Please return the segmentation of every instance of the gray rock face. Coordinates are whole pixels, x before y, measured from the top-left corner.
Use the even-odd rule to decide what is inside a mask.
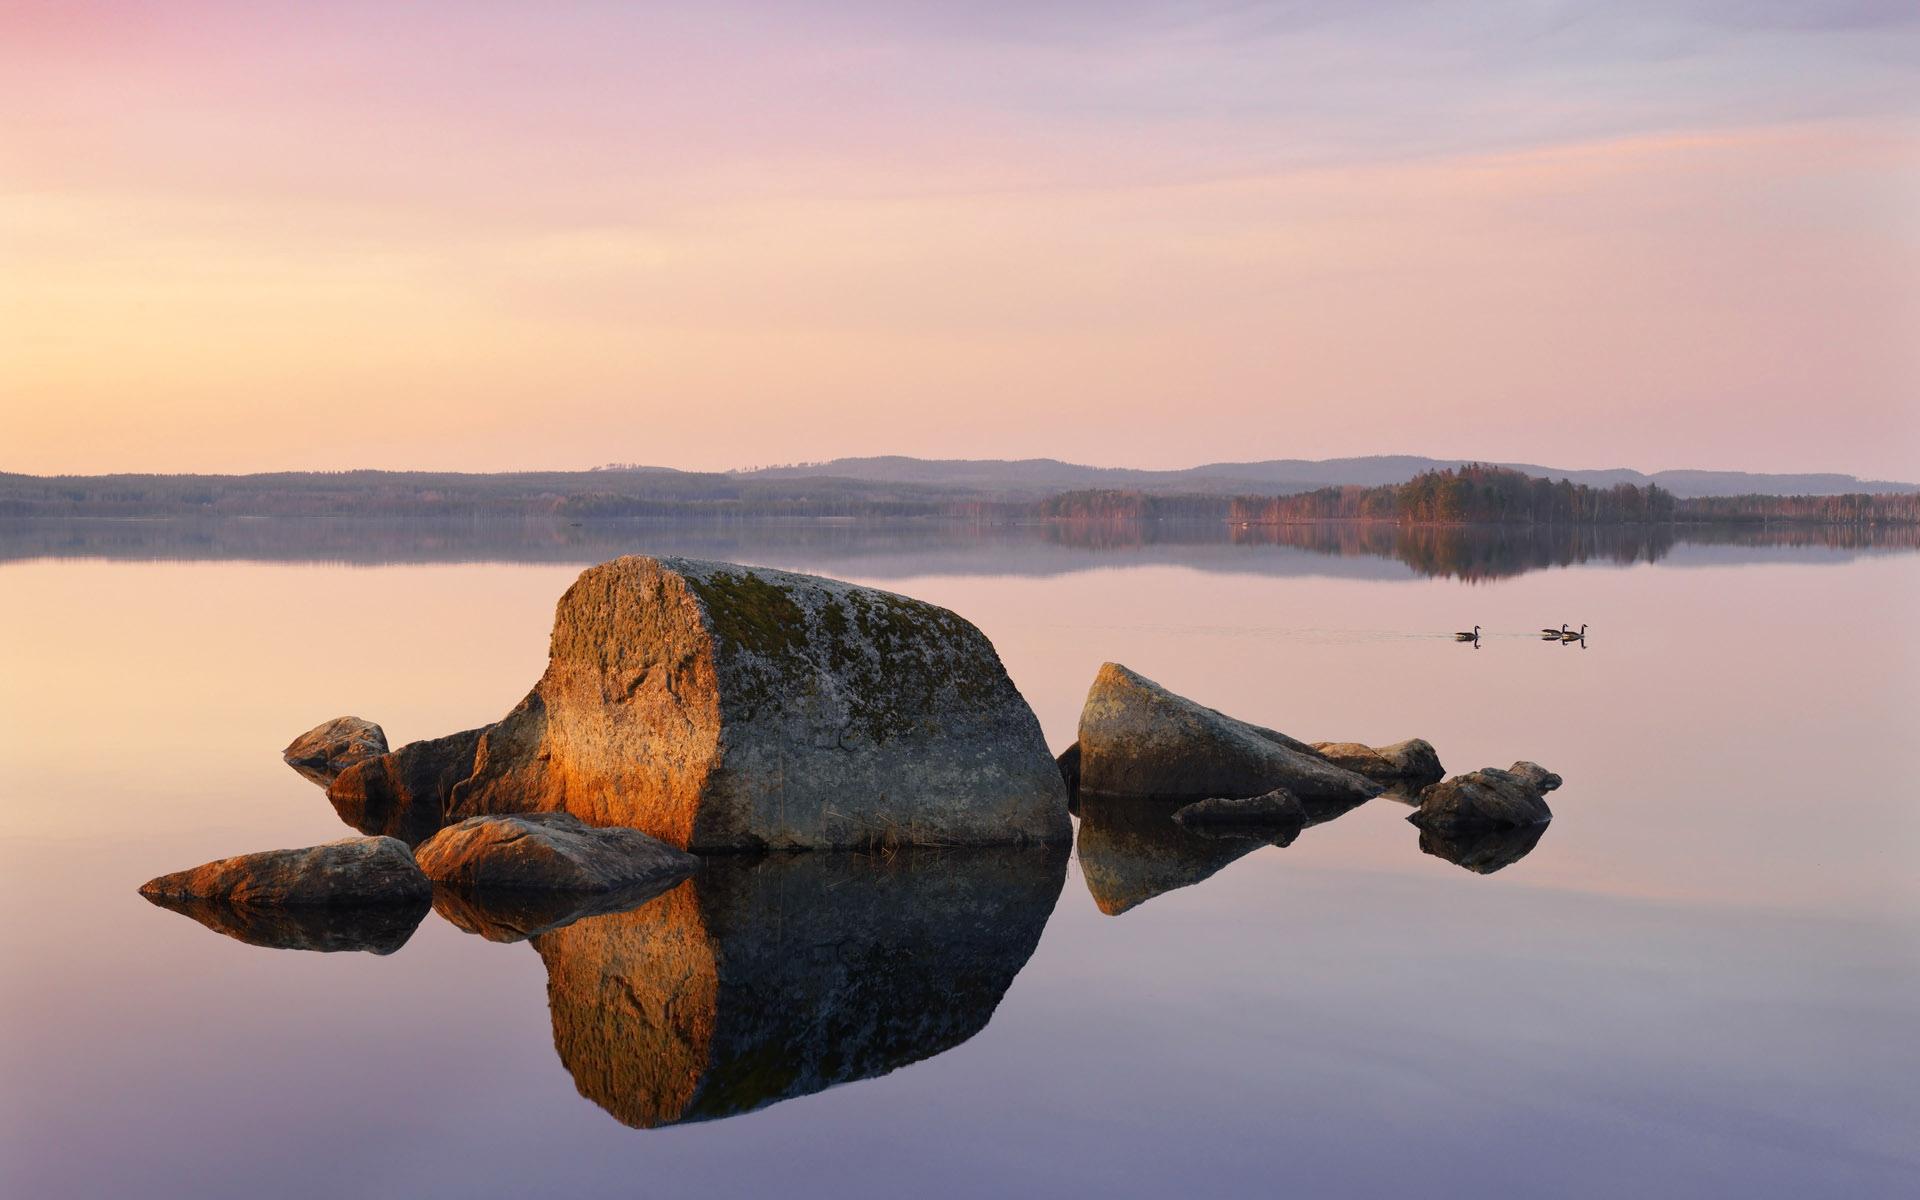
[[[1070,793],[1078,790],[1080,785],[1080,748],[1077,741],[1060,754],[1055,760],[1060,771],[1064,783]]]
[[[380,726],[353,716],[343,716],[321,724],[294,739],[283,751],[283,759],[300,774],[324,788],[330,785],[339,774],[362,761],[388,752],[387,740]]]
[[[430,901],[432,888],[404,843],[389,837],[349,838],[307,848],[266,851],[211,862],[192,869],[157,877],[139,888],[142,895],[158,900],[210,900],[236,905],[266,907],[345,907]]]
[[[700,860],[633,828],[594,828],[565,812],[471,817],[443,829],[419,847],[415,858],[423,872],[434,882],[485,891],[497,889],[575,892],[605,892],[651,886],[660,891],[698,869]]]
[[[1444,779],[1444,771],[1434,747],[1423,739],[1415,738],[1385,746],[1372,747],[1350,742],[1322,742],[1313,744],[1311,748],[1337,765],[1386,786],[1417,789]]]
[[[816,577],[684,559],[626,557],[586,570],[558,603],[546,674],[516,709],[482,736],[472,777],[454,787],[447,812],[456,817],[524,811],[567,811],[594,825],[635,827],[679,848],[702,850],[870,847],[880,845],[1058,842],[1071,839],[1064,785],[1034,716],[980,630],[947,610],[892,594]]]
[[[1381,793],[1382,785],[1328,762],[1309,746],[1279,732],[1240,721],[1175,694],[1119,664],[1107,663],[1099,670],[1082,711],[1079,728],[1081,788],[1090,793],[1170,799],[1245,798],[1284,788],[1303,801],[1357,802]]]
[[[407,744],[400,749],[362,761],[341,773],[328,788],[328,798],[343,821],[364,834],[393,836],[413,846],[432,836],[452,818],[448,807],[454,786],[471,775],[482,730],[477,729]]]
[[[1515,764],[1533,769],[1519,773],[1489,767],[1450,778],[1422,790],[1419,807],[1407,819],[1423,828],[1443,833],[1462,833],[1522,828],[1551,821],[1552,813],[1541,795],[1543,786],[1558,786],[1558,778],[1533,764]]]
[[[1212,798],[1184,806],[1173,814],[1173,820],[1184,826],[1260,826],[1267,827],[1290,826],[1301,827],[1309,823],[1309,815],[1298,799],[1285,789],[1281,788],[1255,797],[1231,799],[1227,798]]]

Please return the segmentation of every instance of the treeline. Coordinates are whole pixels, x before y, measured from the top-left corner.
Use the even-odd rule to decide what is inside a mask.
[[[1825,496],[1784,496],[1751,495],[1689,499],[1678,502],[1677,515],[1684,520],[1708,522],[1795,522],[1829,524],[1920,524],[1920,493],[1871,495],[1863,493]]]
[[[1131,490],[1079,490],[1060,494],[1035,503],[1027,511],[1028,515],[1049,520],[1135,521],[1140,520],[1220,520],[1226,517],[1231,503],[1227,498],[1201,495],[1153,495]]]
[[[1236,498],[1227,519],[1242,524],[1276,524],[1321,520],[1370,520],[1441,524],[1480,523],[1566,524],[1666,522],[1674,518],[1677,504],[1672,494],[1656,485],[1595,488],[1562,480],[1556,482],[1504,468],[1473,465],[1424,473],[1403,484],[1374,487],[1331,487],[1289,496]]]

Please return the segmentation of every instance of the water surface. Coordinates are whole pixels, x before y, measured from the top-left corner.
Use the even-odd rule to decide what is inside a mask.
[[[1920,709],[1920,558],[1905,537],[1743,531],[1664,538],[1144,529],[1015,530],[823,526],[395,526],[40,522],[0,529],[0,794],[7,806],[0,1011],[0,1193],[23,1196],[918,1194],[1912,1195],[1920,1178],[1920,1041],[1910,1035],[1920,983],[1913,718]],[[324,796],[277,758],[290,736],[340,712],[378,719],[396,743],[496,720],[540,674],[554,600],[585,563],[639,550],[697,553],[851,578],[954,607],[990,635],[1056,748],[1067,745],[1094,669],[1115,659],[1207,704],[1308,739],[1431,739],[1451,771],[1535,758],[1567,778],[1534,845],[1423,846],[1402,805],[1378,799],[1277,844],[1199,839],[1150,814],[1086,812],[1075,854],[827,855],[727,864],[637,908],[549,929],[452,910],[428,914],[392,953],[318,953],[253,946],[142,901],[141,880],[214,857],[342,836]],[[1540,642],[1535,628],[1589,623],[1586,646]],[[1488,632],[1477,650],[1447,636],[1477,623]]]

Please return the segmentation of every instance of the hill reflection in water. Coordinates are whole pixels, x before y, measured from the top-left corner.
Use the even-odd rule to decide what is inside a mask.
[[[1161,563],[1230,574],[1493,580],[1549,568],[1770,561],[1789,551],[1802,551],[1805,561],[1847,561],[1862,555],[1920,550],[1920,527],[1820,525],[1554,526],[1402,526],[1372,521],[1239,526],[1217,521],[1137,521],[976,524],[954,521],[808,521],[636,520],[571,523],[552,520],[480,519],[225,518],[198,520],[0,520],[0,562],[40,559],[192,561],[223,560],[381,564],[444,562],[595,563],[629,553],[668,553],[781,567],[898,578],[935,573],[1043,577],[1102,567]]]

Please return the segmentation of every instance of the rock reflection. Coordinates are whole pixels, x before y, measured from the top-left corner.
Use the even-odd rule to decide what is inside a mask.
[[[194,919],[207,928],[250,945],[269,948],[329,952],[361,951],[381,955],[393,954],[408,941],[431,907],[426,901],[350,907],[257,907],[210,900],[147,896],[151,903]]]
[[[1269,831],[1244,828],[1189,829],[1172,819],[1181,804],[1152,800],[1103,796],[1081,792],[1075,798],[1080,823],[1077,850],[1083,876],[1098,908],[1107,915],[1119,915],[1161,894],[1202,882],[1236,860],[1264,846],[1289,846],[1303,829],[1350,811],[1354,804],[1321,802],[1308,807],[1309,826],[1283,826]]]
[[[1013,979],[1033,952],[1065,880],[1064,848],[905,852],[887,860],[828,851],[747,859],[711,857],[699,874],[634,910],[580,920],[530,939],[546,965],[555,1048],[581,1093],[625,1124],[645,1128],[733,1116],[845,1082],[875,1077],[957,1046],[984,1028]]]
[[[681,878],[673,878],[630,889],[579,893],[562,891],[504,890],[478,891],[436,884],[432,902],[433,910],[455,927],[494,942],[508,943],[524,941],[592,917],[624,912],[639,907],[681,882]]]
[[[1532,851],[1550,826],[1549,822],[1511,829],[1465,833],[1443,833],[1427,830],[1420,832],[1419,845],[1422,852],[1441,858],[1479,874],[1491,874],[1515,863]]]

